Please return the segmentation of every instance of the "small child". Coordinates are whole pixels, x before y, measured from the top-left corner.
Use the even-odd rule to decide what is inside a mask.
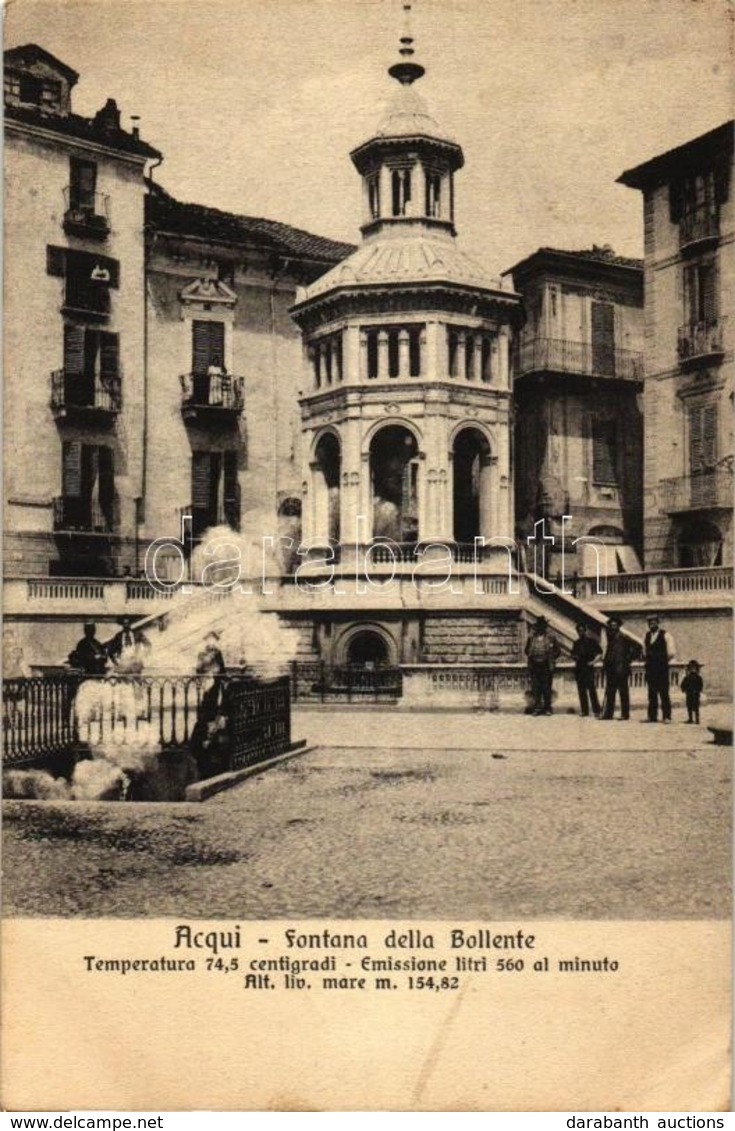
[[[687,665],[687,672],[679,688],[685,693],[688,716],[686,722],[699,724],[700,720],[699,712],[700,704],[700,697],[703,687],[703,680],[699,673],[701,665],[695,660],[691,660]]]

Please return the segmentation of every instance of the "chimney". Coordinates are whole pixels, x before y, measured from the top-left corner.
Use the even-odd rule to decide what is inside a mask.
[[[94,126],[106,132],[115,132],[120,130],[120,113],[116,101],[110,98],[106,102],[104,106],[97,112],[94,118]]]
[[[133,138],[137,140],[139,139],[140,135],[139,125],[140,117],[139,115],[131,115],[131,119],[132,125],[131,130]]]

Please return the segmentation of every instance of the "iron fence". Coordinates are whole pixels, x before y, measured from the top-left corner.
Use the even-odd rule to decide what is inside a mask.
[[[5,768],[29,764],[87,747],[93,750],[107,745],[161,751],[179,749],[203,740],[211,728],[218,728],[225,746],[225,769],[251,765],[285,752],[290,746],[290,702],[288,678],[263,681],[239,673],[216,676],[87,676],[75,672],[40,677],[3,680],[3,757]]]

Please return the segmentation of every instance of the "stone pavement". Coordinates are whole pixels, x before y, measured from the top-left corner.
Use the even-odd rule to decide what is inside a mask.
[[[602,722],[561,715],[545,718],[492,714],[425,714],[385,710],[295,710],[293,733],[316,745],[310,752],[279,765],[200,805],[4,802],[5,914],[264,918],[446,918],[492,920],[518,918],[709,918],[729,915],[731,748],[713,746],[705,726]]]

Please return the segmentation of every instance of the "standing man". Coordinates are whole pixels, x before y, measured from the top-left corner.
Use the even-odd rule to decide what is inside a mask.
[[[544,616],[537,618],[526,644],[525,652],[527,657],[531,686],[532,703],[527,712],[537,716],[543,714],[552,715],[552,686],[554,669],[560,650],[558,642],[548,630],[548,622]]]
[[[673,638],[660,627],[659,618],[655,613],[648,616],[648,629],[644,644],[644,656],[646,680],[648,689],[648,722],[656,722],[658,718],[658,705],[660,700],[663,723],[671,722],[672,712],[669,689],[669,670],[671,662],[675,659],[675,650]]]
[[[602,651],[599,641],[593,633],[588,631],[585,621],[580,621],[577,626],[578,639],[573,643],[571,655],[575,666],[575,675],[580,705],[580,713],[582,717],[588,717],[591,711],[596,717],[600,717],[600,706],[595,685],[593,664]]]
[[[616,695],[620,696],[621,720],[628,720],[630,713],[629,681],[631,664],[634,654],[634,646],[621,634],[622,620],[617,617],[610,617],[606,625],[607,640],[603,663],[605,678],[605,697],[602,718],[610,721],[614,716]]]

